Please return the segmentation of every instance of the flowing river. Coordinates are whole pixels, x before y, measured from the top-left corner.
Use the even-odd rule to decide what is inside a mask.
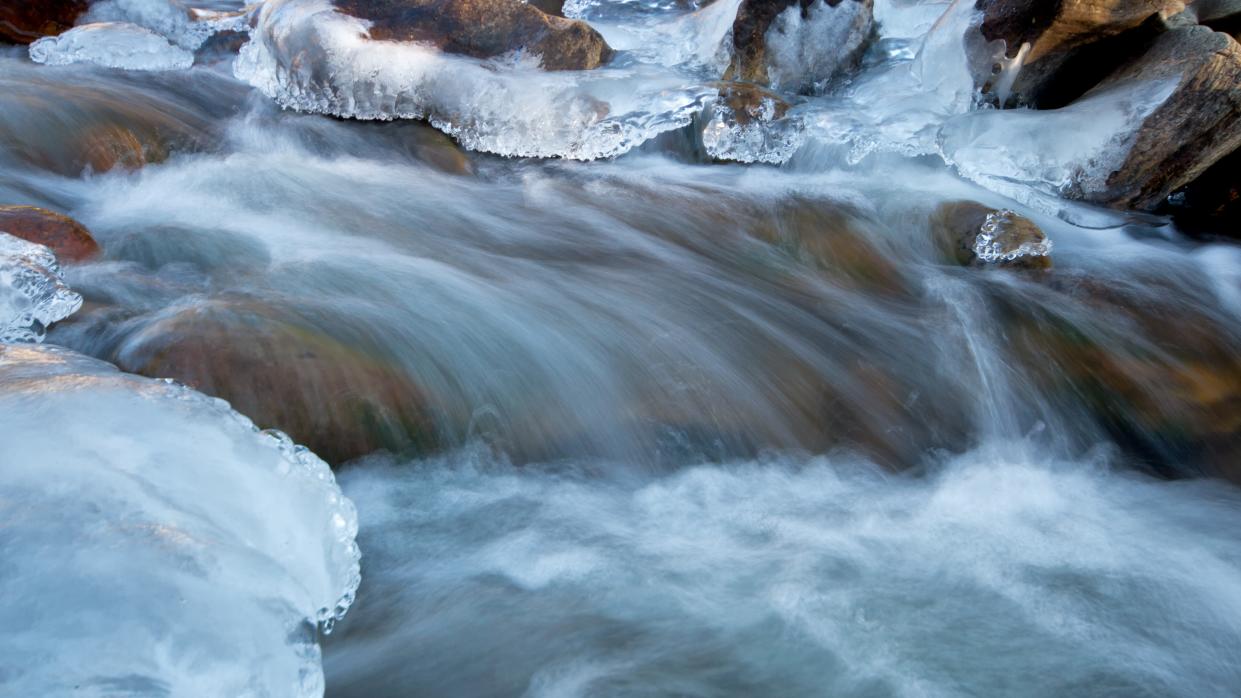
[[[737,6],[599,0],[569,5],[621,50],[620,64],[589,78],[434,59],[408,107],[383,97],[384,70],[361,74],[348,107],[311,99],[280,77],[280,50],[297,50],[293,2],[270,1],[247,47],[211,49],[190,69],[133,73],[84,63],[35,65],[23,47],[0,48],[0,201],[64,210],[91,229],[104,256],[63,266],[63,282],[85,301],[38,345],[0,347],[0,586],[3,590],[0,691],[14,695],[643,696],[1225,696],[1241,692],[1241,493],[1220,476],[1241,477],[1241,246],[1183,235],[1166,218],[1094,208],[1057,197],[1068,156],[1107,149],[1107,133],[1166,95],[1159,85],[1050,114],[972,110],[955,82],[961,3],[877,1],[881,38],[848,88],[806,100],[761,133],[716,113],[702,72]],[[935,212],[960,199],[1018,212],[1047,232],[1055,267],[1042,272],[948,265],[936,241]],[[91,137],[121,129],[138,137],[145,166],[101,171]],[[626,100],[629,116],[599,131],[578,131],[571,117],[586,99]],[[250,424],[289,431],[322,459]],[[1004,148],[1017,141],[1042,154],[1034,166]],[[367,110],[431,120],[351,120]],[[171,375],[232,405],[156,379]]]

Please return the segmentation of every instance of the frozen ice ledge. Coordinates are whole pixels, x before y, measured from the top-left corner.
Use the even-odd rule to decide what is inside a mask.
[[[0,606],[0,682],[6,695],[319,696],[324,690],[318,638],[348,609],[360,579],[355,510],[322,460],[277,433],[262,432],[225,403],[173,383],[124,374],[110,365],[60,348],[30,344],[0,344],[0,547],[5,551],[0,591],[10,602]]]

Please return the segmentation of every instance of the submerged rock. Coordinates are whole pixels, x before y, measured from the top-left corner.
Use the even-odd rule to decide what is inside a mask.
[[[32,206],[0,206],[0,231],[31,242],[48,247],[62,261],[82,261],[99,255],[100,247],[88,230],[74,219],[46,209]]]
[[[788,91],[801,92],[821,91],[829,82],[858,63],[873,29],[873,0],[743,0],[738,10],[732,32],[734,56],[726,74],[727,78],[757,83]]]
[[[420,388],[398,367],[357,347],[349,346],[308,323],[292,321],[273,309],[242,301],[219,301],[175,311],[124,341],[111,358],[121,369],[150,377],[171,378],[213,396],[220,397],[261,426],[278,428],[334,464],[382,449],[398,451],[427,442],[431,433]]]
[[[542,67],[548,70],[584,70],[596,68],[612,59],[613,51],[600,34],[584,22],[550,15],[520,0],[336,0],[335,5],[340,12],[369,21],[369,36],[374,40],[429,43],[446,52],[480,58],[490,58],[517,51],[528,52],[540,57]]]
[[[28,44],[42,37],[57,35],[71,28],[78,17],[88,9],[89,0],[8,0],[0,3],[0,40],[20,44]]]
[[[998,210],[970,201],[958,201],[943,204],[932,214],[931,225],[937,247],[949,260],[964,266],[996,265],[1003,267],[1027,269],[1046,269],[1052,266],[1051,256],[1052,243],[1034,222],[1010,210]]]
[[[989,42],[1004,42],[1004,61],[998,66],[991,65],[994,55],[984,51],[975,52],[974,59],[987,64],[974,66],[975,75],[989,76],[982,87],[1004,105],[1029,105],[1045,108],[1061,106],[1082,93],[1123,63],[1150,38],[1161,30],[1158,21],[1182,11],[1185,4],[1179,0],[1063,0],[1059,2],[1032,2],[1028,0],[977,0],[976,7],[982,12],[981,35]]]
[[[1129,133],[1117,134],[1120,156],[1114,161],[1109,159],[1085,165],[1076,193],[1085,200],[1122,208],[1152,209],[1160,205],[1175,190],[1193,181],[1213,164],[1241,146],[1241,44],[1228,35],[1200,26],[1179,28],[1163,34],[1141,58],[1109,77],[1089,94],[1096,94],[1137,84],[1167,84],[1172,93]]]

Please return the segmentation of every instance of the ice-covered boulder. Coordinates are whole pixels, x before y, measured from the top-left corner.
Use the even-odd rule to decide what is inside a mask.
[[[1161,21],[1184,10],[1183,0],[1062,0],[1057,2],[1022,0],[977,0],[976,6],[981,13],[980,35],[986,42],[1001,42],[998,51],[973,51],[972,57],[976,63],[973,68],[982,88],[1003,105],[1030,105],[1042,108],[1061,106],[1087,90],[1162,30]]]
[[[87,10],[89,4],[88,0],[6,0],[0,3],[0,42],[27,44],[45,36],[56,35],[71,28],[78,16]]]
[[[29,50],[31,59],[36,62],[51,65],[63,65],[86,62],[106,67],[130,70],[156,71],[188,69],[194,62],[193,53],[171,43],[161,35],[138,25],[121,22],[102,22],[78,26],[58,36],[45,37],[31,44]]]
[[[0,205],[0,231],[8,234],[49,248],[62,261],[81,261],[99,254],[99,246],[88,230],[77,221],[67,216],[40,207]]]
[[[1010,210],[995,209],[972,201],[955,201],[941,204],[931,216],[931,229],[935,244],[946,260],[965,266],[995,265],[1003,267],[1027,269],[1045,269],[1052,266],[1050,255],[1053,245],[1039,226],[1029,219]]]
[[[1145,118],[1133,124],[1132,130],[1114,135],[1114,146],[1121,155],[1116,160],[1085,164],[1074,191],[1083,199],[1116,207],[1147,209],[1158,207],[1170,193],[1194,180],[1216,162],[1241,146],[1241,44],[1231,37],[1202,26],[1178,28],[1162,35],[1143,56],[1109,77],[1086,96],[1100,95],[1142,84],[1167,84],[1171,94]]]
[[[596,68],[611,59],[613,52],[601,35],[584,22],[550,15],[521,0],[333,0],[337,11],[367,21],[370,39],[383,41],[420,42],[433,45],[446,52],[480,58],[491,58],[515,52],[528,53],[538,57],[542,67],[547,70],[583,70]]]
[[[119,373],[114,366],[55,347],[0,344],[0,546],[4,551],[0,612],[0,692],[7,696],[322,696],[324,689],[318,639],[349,607],[360,579],[356,513],[322,460],[278,434],[261,432],[226,404],[175,384]]]
[[[732,32],[733,58],[726,74],[727,78],[757,83],[792,92],[819,92],[840,74],[856,65],[873,30],[873,0],[743,0],[738,9]]]

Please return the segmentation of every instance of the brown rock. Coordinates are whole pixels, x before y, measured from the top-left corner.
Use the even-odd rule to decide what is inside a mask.
[[[733,59],[726,73],[726,78],[772,86],[791,91],[817,91],[842,72],[856,65],[873,30],[873,0],[742,0],[733,25]],[[773,40],[798,48],[795,59],[785,51],[771,50]],[[813,45],[807,50],[805,44],[812,41]],[[800,26],[795,22],[789,19],[800,19]]]
[[[1170,193],[1196,179],[1213,164],[1241,146],[1241,45],[1229,36],[1200,26],[1173,30],[1161,36],[1146,54],[1099,85],[1091,94],[1141,84],[1175,83],[1173,93],[1129,134],[1121,134],[1123,161],[1107,169],[1083,170],[1077,194],[1083,199],[1120,208],[1154,209],[1164,202]]]
[[[73,219],[46,209],[30,206],[0,206],[0,231],[28,241],[46,246],[54,252],[60,261],[82,261],[95,256],[100,252],[99,246],[87,229]]]
[[[1051,268],[1050,243],[1043,231],[1032,221],[1011,211],[994,209],[972,201],[957,201],[941,204],[931,216],[931,230],[936,245],[946,260],[964,266],[981,266],[987,264],[1008,268],[1033,269]],[[986,249],[992,259],[981,259],[978,253],[979,248]]]
[[[20,44],[28,44],[44,36],[57,35],[72,27],[76,18],[88,8],[89,0],[3,0],[0,4],[0,40]]]
[[[381,358],[344,343],[309,324],[286,317],[285,313],[244,300],[220,301],[187,309],[162,319],[126,341],[111,358],[122,369],[151,377],[172,378],[211,395],[223,398],[261,427],[280,429],[333,464],[382,449],[396,451],[427,444],[433,437],[420,389],[404,371]]]
[[[719,87],[719,101],[735,115],[736,122],[741,125],[747,125],[756,120],[767,121],[782,118],[792,106],[778,94],[755,84],[739,82],[720,82]]]
[[[584,22],[549,15],[522,0],[336,0],[336,8],[344,13],[371,21],[370,36],[374,40],[414,41],[432,44],[444,51],[479,58],[489,58],[519,50],[527,51],[541,57],[543,67],[548,70],[583,70],[596,68],[610,60],[614,53],[600,34]]]
[[[983,14],[980,30],[986,41],[1002,41],[1007,59],[1016,59],[1028,43],[1028,48],[1020,60],[1020,68],[1010,86],[1004,90],[1005,106],[1028,105],[1046,109],[1062,106],[1090,88],[1140,50],[1163,29],[1161,21],[1185,9],[1182,0],[1060,0],[1054,1],[1006,0],[977,0],[976,6]],[[993,65],[976,65],[975,74],[995,78]],[[984,80],[984,92],[994,92],[999,86],[998,79]],[[976,51],[977,61],[991,61],[987,51]]]

